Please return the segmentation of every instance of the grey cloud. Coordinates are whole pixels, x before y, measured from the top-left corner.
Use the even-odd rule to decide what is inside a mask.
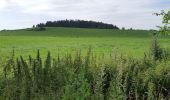
[[[156,0],[99,0],[47,0],[12,0],[4,1],[6,0],[1,0],[0,2],[3,7],[2,9],[0,6],[0,19],[7,20],[11,19],[10,20],[14,23],[15,23],[16,27],[21,27],[16,23],[18,22],[22,22],[22,23],[26,22],[25,26],[31,25],[36,23],[34,22],[38,22],[50,20],[71,19],[79,19],[90,20],[101,21],[109,23],[115,24],[122,27],[125,26],[125,27],[142,28],[146,29],[155,28],[159,23],[160,25],[161,20],[160,18],[152,15],[152,13],[157,12],[168,7],[167,6],[155,7],[154,3],[158,5],[158,1],[160,1],[161,0],[154,1]],[[10,18],[10,17],[8,13],[11,13],[15,16]],[[20,20],[15,21],[19,16]]]

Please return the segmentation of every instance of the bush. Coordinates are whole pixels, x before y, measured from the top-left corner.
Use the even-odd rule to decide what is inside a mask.
[[[32,30],[36,31],[45,31],[47,29],[44,27],[37,27]]]

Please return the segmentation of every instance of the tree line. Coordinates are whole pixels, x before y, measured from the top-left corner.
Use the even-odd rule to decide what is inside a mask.
[[[78,20],[61,20],[57,21],[47,21],[46,23],[42,23],[35,25],[38,27],[66,27],[81,28],[91,28],[106,29],[120,29],[115,25],[109,24],[101,22],[92,21]]]

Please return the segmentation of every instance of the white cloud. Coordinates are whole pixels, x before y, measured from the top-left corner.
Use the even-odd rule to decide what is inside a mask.
[[[4,0],[0,0],[0,9],[2,9],[6,7],[7,6],[7,2]]]
[[[21,16],[26,15],[30,17],[22,17],[21,20],[27,20],[27,23],[30,19],[30,23],[34,23],[31,21],[35,20],[39,20],[35,22],[38,22],[46,20],[51,20],[70,19],[78,19],[91,20],[102,21],[119,25],[120,26],[139,28],[146,28],[144,29],[154,28],[156,25],[161,23],[161,19],[157,17],[152,15],[152,13],[157,12],[161,11],[160,10],[168,8],[167,5],[165,7],[163,3],[160,3],[161,0],[109,0],[60,0],[0,0],[0,13],[6,11],[8,11],[6,13],[14,12],[12,13],[15,14],[20,14],[16,16]],[[2,15],[0,14],[3,19],[7,19],[5,17],[9,18],[8,17],[7,15]],[[40,19],[36,18],[37,19],[33,18],[36,16],[40,16]],[[165,1],[169,1],[170,3],[170,0]]]

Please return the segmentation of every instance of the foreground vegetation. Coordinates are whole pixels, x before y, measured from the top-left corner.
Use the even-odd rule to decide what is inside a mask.
[[[42,59],[39,50],[36,58],[29,56],[28,60],[22,57],[15,59],[13,50],[12,56],[7,60],[5,64],[1,62],[1,67],[2,65],[4,69],[1,75],[0,80],[0,99],[3,100],[90,100],[120,100],[124,99],[133,100],[155,100],[170,99],[170,60],[169,51],[161,48],[157,42],[157,38],[154,38],[152,43],[151,52],[145,55],[144,59],[137,59],[125,57],[117,54],[110,55],[109,59],[104,56],[97,57],[90,49],[85,57],[81,57],[81,51],[78,51],[75,56],[70,55],[72,54],[67,54],[61,57],[59,53],[57,57],[52,58],[50,52],[48,54],[45,60]]]

